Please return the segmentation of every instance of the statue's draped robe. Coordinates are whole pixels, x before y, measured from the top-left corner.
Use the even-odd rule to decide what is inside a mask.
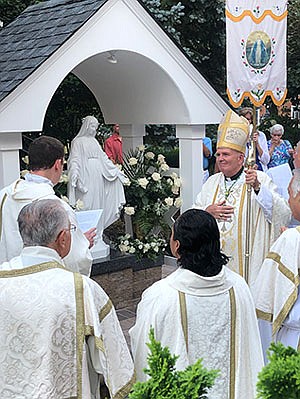
[[[68,398],[86,399],[99,398],[100,375],[102,375],[112,398],[122,399],[128,394],[134,380],[134,370],[130,354],[112,303],[106,294],[97,283],[85,276],[69,271],[63,266],[63,262],[53,249],[42,247],[27,247],[22,251],[21,255],[0,266],[0,358],[0,397],[14,399],[64,399]]]
[[[220,370],[220,374],[208,395],[209,399],[255,399],[257,374],[263,365],[262,351],[253,301],[248,286],[239,275],[224,267],[219,275],[212,277],[202,277],[190,271],[180,268],[166,278],[154,284],[143,293],[142,299],[138,306],[136,324],[130,331],[133,356],[138,380],[142,381],[148,378],[142,370],[147,366],[146,360],[149,349],[146,345],[149,340],[150,325],[154,328],[155,338],[161,342],[162,346],[168,346],[172,354],[180,355],[175,365],[177,369],[181,370],[196,362],[199,358],[203,358],[203,362],[206,367]]]
[[[69,178],[68,191],[69,201],[74,206],[77,200],[83,200],[83,210],[98,209],[103,209],[103,213],[101,220],[104,229],[119,218],[120,211],[125,202],[125,198],[123,184],[125,177],[123,173],[110,161],[98,142],[94,137],[88,136],[82,136],[74,139],[71,144],[70,155],[68,161],[68,172]],[[73,175],[78,176],[77,185],[74,189],[71,184],[71,180]]]
[[[222,250],[226,255],[230,257],[229,267],[244,277],[245,271],[246,218],[247,206],[247,196],[244,172],[237,180],[226,182],[226,188],[224,181],[224,174],[218,173],[209,178],[198,195],[194,206],[204,210],[210,205],[220,202],[225,199],[225,190],[231,190],[225,204],[234,206],[234,215],[229,222],[218,221],[221,238],[221,244]],[[280,234],[280,227],[288,225],[291,217],[291,212],[286,200],[276,192],[276,187],[270,178],[263,172],[257,171],[258,179],[261,183],[261,187],[258,195],[251,191],[251,218],[249,231],[250,235],[250,240],[249,283],[250,287],[253,284],[258,274],[263,261],[267,254],[271,245]]]
[[[299,291],[300,279],[299,275],[300,263],[300,227],[287,229],[272,246],[269,253],[262,266],[256,282],[252,290],[259,322],[263,345],[265,354],[272,340],[277,341],[281,341],[284,345],[293,347],[300,350],[300,298]]]
[[[56,199],[61,202],[68,214],[69,219],[71,223],[77,226],[76,231],[72,232],[72,238],[71,249],[64,261],[67,267],[74,271],[78,271],[83,274],[89,275],[92,263],[92,257],[89,248],[89,242],[79,228],[76,219],[75,213],[67,203],[56,196],[51,182],[47,178],[32,174],[27,174],[24,181],[20,179],[1,190],[0,195],[0,263],[7,261],[20,254],[23,244],[18,228],[17,220],[20,210],[26,205],[36,200],[43,199]]]

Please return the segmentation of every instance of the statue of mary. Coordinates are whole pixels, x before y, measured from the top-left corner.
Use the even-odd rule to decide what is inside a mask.
[[[72,141],[68,163],[68,173],[69,177],[68,190],[69,203],[74,206],[78,199],[82,200],[84,210],[99,209],[103,209],[102,224],[103,228],[107,227],[119,218],[120,211],[125,202],[123,183],[126,181],[126,176],[110,161],[98,142],[95,137],[99,123],[94,116],[86,116],[83,120],[82,125],[79,132]]]

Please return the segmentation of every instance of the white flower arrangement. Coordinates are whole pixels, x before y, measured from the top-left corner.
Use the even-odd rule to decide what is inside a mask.
[[[138,161],[135,157],[131,157],[130,159],[129,157],[129,165],[133,166],[137,164],[138,162]]]
[[[169,170],[169,165],[168,167],[167,163],[162,163],[160,167],[161,171],[164,172],[168,170]]]
[[[179,197],[177,198],[176,198],[174,202],[174,206],[177,208],[180,208],[181,207],[183,202],[181,198]]]
[[[158,182],[161,178],[160,174],[156,172],[152,173],[151,177],[154,181]]]
[[[24,178],[27,173],[29,173],[29,170],[25,169],[23,170],[21,170],[20,175],[21,178]]]
[[[69,180],[67,172],[63,172],[60,178],[59,183],[67,184]]]
[[[77,200],[75,204],[75,210],[78,211],[83,210],[84,208],[84,202],[82,200],[78,199]]]
[[[22,162],[23,160],[24,164],[29,165],[29,159],[28,155],[24,155],[26,156],[22,157]]]
[[[149,182],[147,179],[148,178],[140,178],[137,180],[139,185],[144,189],[146,189],[147,186]]]
[[[173,198],[169,197],[168,197],[164,199],[164,201],[170,208],[172,206],[174,201],[173,202]]]
[[[128,207],[124,207],[124,210],[125,214],[126,214],[130,216],[134,215],[135,214],[135,210],[134,207],[132,207],[126,206]]]
[[[129,178],[130,184],[124,185],[126,201],[124,209],[124,214],[130,217],[132,224],[133,238],[129,234],[121,235],[117,240],[118,247],[121,252],[135,254],[136,257],[155,257],[163,253],[169,239],[170,229],[164,217],[171,207],[180,208],[182,201],[179,196],[181,184],[181,180],[175,172],[170,175],[165,174],[169,169],[163,154],[156,155],[150,151],[146,151],[141,146],[135,150],[130,152],[124,157],[123,170],[125,175]]]
[[[161,155],[163,154],[158,154],[157,158],[158,162],[162,164],[165,163],[165,156]]]
[[[145,257],[152,259],[156,259],[159,253],[164,253],[165,249],[167,245],[166,240],[153,235],[147,237],[145,241],[136,238],[132,238],[128,233],[123,236],[119,237],[119,242],[118,249],[123,253],[135,254],[138,259]]]
[[[155,158],[155,154],[152,152],[146,152],[145,154],[145,158],[149,160],[153,160]]]

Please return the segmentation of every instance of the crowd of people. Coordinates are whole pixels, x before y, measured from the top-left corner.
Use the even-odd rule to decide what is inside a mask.
[[[61,142],[51,137],[41,136],[30,145],[29,152],[30,173],[0,191],[0,343],[1,349],[0,398],[60,399],[69,398],[100,399],[100,386],[106,385],[111,398],[125,398],[136,380],[144,381],[148,378],[145,371],[149,349],[147,345],[150,327],[154,328],[155,338],[179,357],[176,367],[182,370],[202,357],[205,367],[220,370],[214,385],[207,394],[208,399],[255,399],[257,375],[267,361],[266,352],[270,342],[275,340],[300,349],[300,300],[299,291],[300,227],[288,228],[291,216],[300,221],[300,148],[292,152],[281,138],[283,131],[276,124],[273,128],[271,141],[266,146],[262,143],[261,132],[255,132],[258,165],[250,169],[245,167],[252,113],[247,112],[240,116],[230,110],[219,125],[216,155],[216,161],[219,172],[209,177],[195,200],[194,207],[181,214],[174,223],[169,245],[179,267],[169,276],[155,283],[144,292],[138,306],[135,325],[130,329],[131,353],[127,345],[111,300],[99,285],[89,278],[92,261],[90,249],[94,244],[96,233],[94,228],[86,232],[81,231],[71,207],[55,195],[53,187],[60,179],[64,162],[64,148]],[[290,156],[293,152],[295,171],[288,190],[288,201],[279,194],[273,181],[264,171],[271,162],[281,163],[278,147]],[[72,156],[69,161],[72,173],[71,185],[83,193],[84,183]],[[88,119],[86,128],[87,136],[94,138],[96,120]],[[113,143],[119,147],[119,130],[115,124]],[[206,157],[211,157],[212,148],[207,148]]]

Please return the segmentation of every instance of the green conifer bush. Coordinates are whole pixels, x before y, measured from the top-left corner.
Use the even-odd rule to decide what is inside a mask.
[[[298,352],[294,349],[290,347],[286,347],[281,343],[272,343],[268,351],[268,356],[269,362],[258,375],[257,391],[258,395],[257,398],[262,399],[300,399],[300,352]]]
[[[188,366],[184,371],[176,371],[175,366],[178,356],[171,354],[168,347],[162,347],[159,341],[155,341],[154,330],[151,328],[149,336],[150,342],[147,344],[150,350],[148,358],[148,369],[143,370],[151,377],[147,382],[136,382],[128,399],[203,399],[207,398],[208,389],[213,386],[215,379],[218,374],[218,370],[207,370],[202,364],[202,359],[200,359],[194,364]]]

